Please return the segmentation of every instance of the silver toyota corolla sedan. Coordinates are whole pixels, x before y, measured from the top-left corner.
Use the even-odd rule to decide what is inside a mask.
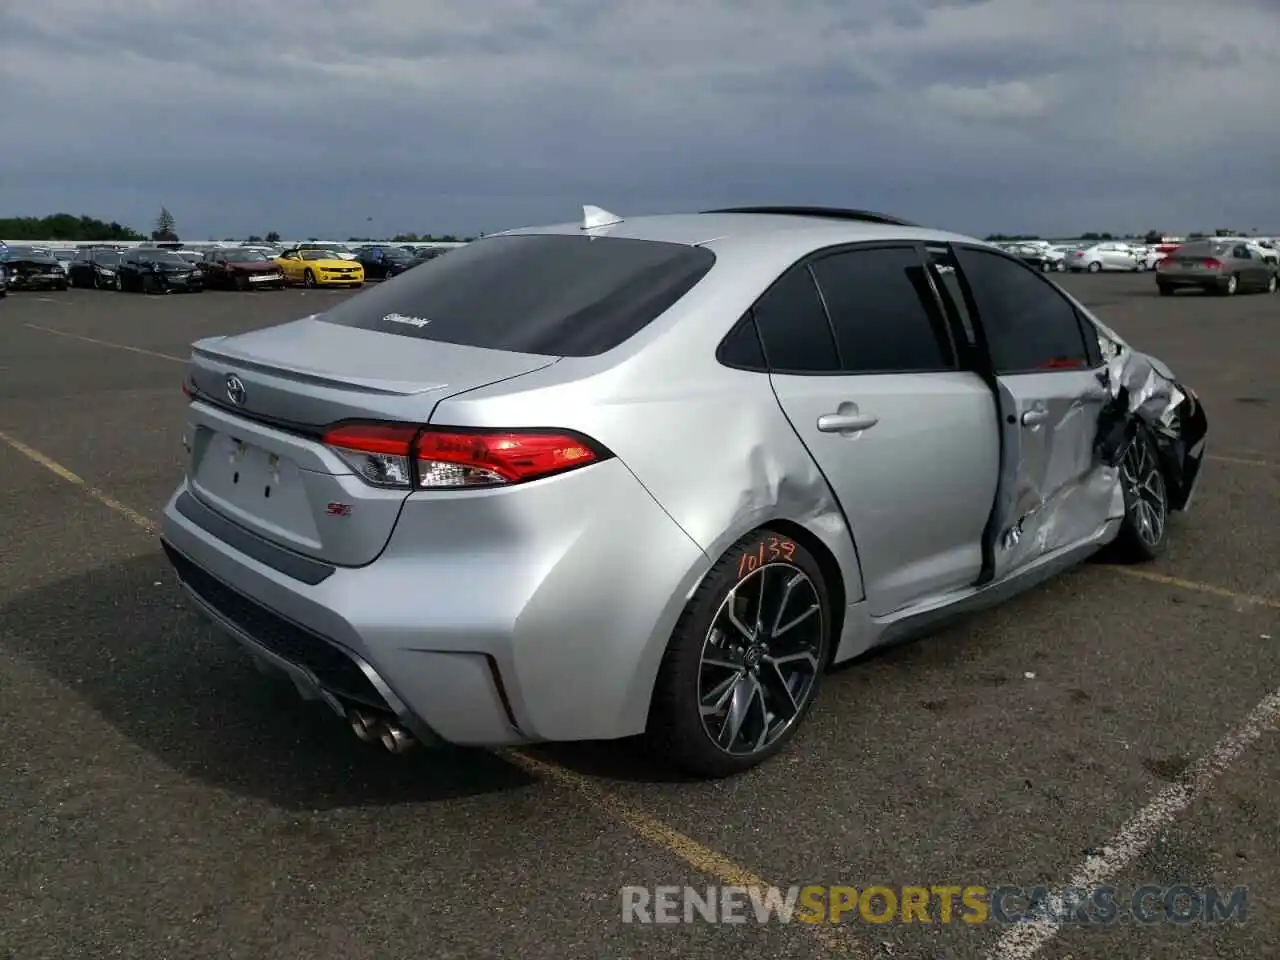
[[[416,742],[477,745],[620,738],[640,734],[675,764],[701,776],[728,776],[782,749],[813,705],[826,668],[1016,593],[1107,546],[1125,561],[1153,559],[1165,542],[1170,514],[1188,507],[1204,458],[1206,422],[1199,400],[1158,361],[1133,349],[1051,281],[991,245],[871,213],[810,208],[756,208],[624,219],[588,206],[581,221],[487,236],[310,317],[251,333],[196,342],[187,371],[189,473],[166,507],[163,544],[191,601],[257,659],[342,715],[360,736],[400,753]]]

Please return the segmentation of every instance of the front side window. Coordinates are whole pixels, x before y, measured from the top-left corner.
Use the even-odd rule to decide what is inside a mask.
[[[1047,281],[1028,267],[1003,255],[991,251],[959,247],[956,254],[985,331],[995,371],[998,375],[1088,368],[1090,364],[1080,323],[1073,305]]]

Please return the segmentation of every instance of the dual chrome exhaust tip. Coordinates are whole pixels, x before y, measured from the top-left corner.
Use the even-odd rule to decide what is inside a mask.
[[[367,743],[379,743],[389,752],[397,755],[406,753],[418,743],[411,733],[393,719],[363,710],[352,710],[348,715],[349,724],[358,738]]]

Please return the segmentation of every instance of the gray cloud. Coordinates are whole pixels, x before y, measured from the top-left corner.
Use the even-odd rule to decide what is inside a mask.
[[[1220,0],[1210,18],[1199,1],[1163,0],[1155,10],[1109,0],[1034,5],[1022,0],[693,0],[614,5],[591,0],[420,0],[310,0],[304,18],[289,4],[208,5],[177,0],[100,0],[90,17],[79,0],[0,7],[0,216],[70,210],[146,226],[163,202],[192,237],[266,231],[343,236],[377,229],[470,232],[573,217],[584,201],[627,212],[771,201],[870,207],[969,232],[1245,225],[1280,231],[1280,134],[1272,120],[1280,79],[1280,9],[1259,0]]]

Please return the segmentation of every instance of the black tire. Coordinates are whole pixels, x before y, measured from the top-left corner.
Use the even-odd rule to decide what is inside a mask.
[[[115,279],[115,289],[119,292],[125,292],[127,288],[122,273],[117,272]]]
[[[1269,277],[1265,292],[1269,294],[1275,294],[1280,286],[1280,280],[1274,272]]]
[[[721,778],[750,769],[782,750],[803,722],[816,699],[833,644],[830,600],[821,569],[812,555],[792,539],[766,528],[742,538],[714,565],[687,604],[675,628],[659,670],[651,703],[645,740],[653,754],[700,778]],[[735,680],[760,694],[748,700],[747,719],[740,724],[742,732],[765,732],[759,747],[735,751],[736,735],[731,734],[728,749],[713,740],[709,726],[718,724],[718,717],[703,718],[704,678],[721,680],[712,689],[727,694]],[[750,612],[756,586],[765,585],[765,595],[775,602],[782,596],[780,577],[789,575],[795,583],[784,609],[771,615]],[[741,587],[737,597],[758,631],[756,641],[732,626],[728,615],[730,596]],[[795,670],[786,678],[770,659],[769,643]],[[792,716],[771,713],[763,701],[770,695]],[[794,679],[797,688],[787,694],[792,703],[799,693],[798,710],[780,698]],[[706,652],[717,654],[731,669],[703,661]],[[793,644],[802,644],[804,652],[784,657]],[[814,606],[815,612],[798,621],[799,612]],[[770,629],[781,625],[783,629],[773,636]],[[727,712],[719,733],[728,725]],[[722,695],[719,704],[728,709]]]
[[[1167,542],[1169,513],[1167,485],[1160,463],[1156,446],[1148,428],[1140,426],[1121,464],[1121,485],[1124,497],[1125,513],[1120,531],[1112,546],[1115,559],[1127,563],[1145,563],[1156,559],[1164,552]],[[1152,513],[1145,512],[1141,502],[1154,509]]]
[[[1167,284],[1158,284],[1159,296],[1170,296],[1174,295],[1174,290],[1172,286]]]
[[[1239,286],[1239,277],[1234,275],[1228,278],[1227,284],[1219,287],[1217,292],[1223,296],[1233,296],[1238,292]]]
[[[305,270],[303,278],[303,284],[304,288],[315,288],[316,285],[315,276],[312,270],[309,268]]]
[[[1097,273],[1101,272],[1102,267],[1100,262],[1094,262],[1090,263],[1087,268],[1087,272],[1092,273]]]

